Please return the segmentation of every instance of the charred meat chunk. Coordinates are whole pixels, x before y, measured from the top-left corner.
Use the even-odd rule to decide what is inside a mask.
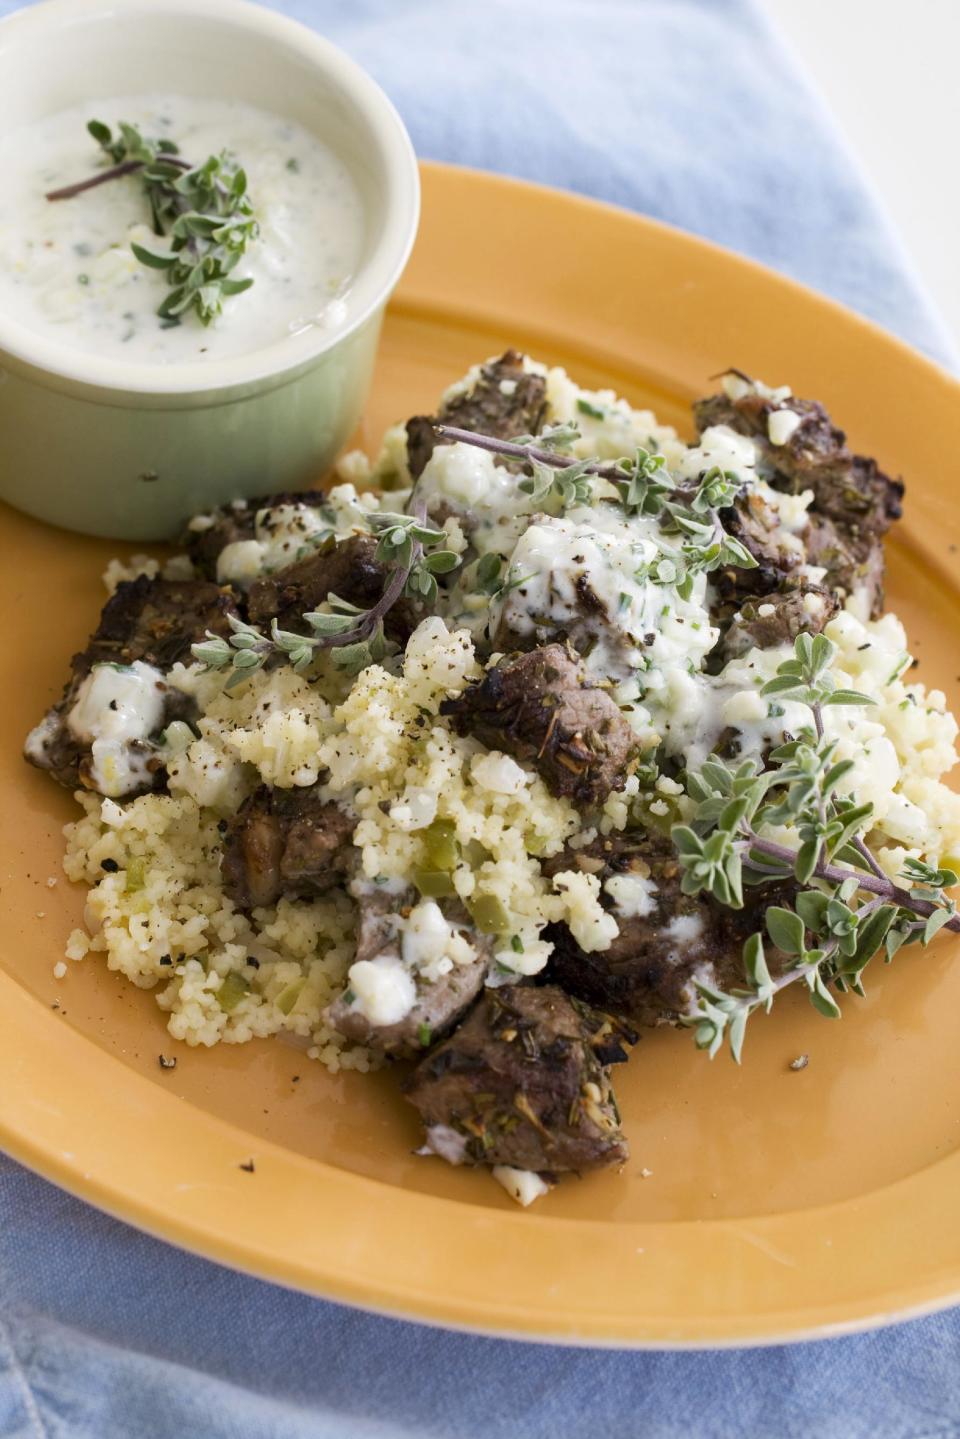
[[[836,594],[849,595],[855,590],[864,591],[867,596],[870,613],[875,617],[882,612],[884,596],[885,561],[881,542],[860,531],[838,524],[827,515],[811,514],[802,536],[806,548],[808,563],[826,569],[823,584]]]
[[[723,659],[727,660],[738,657],[752,648],[768,648],[793,643],[800,633],[818,634],[839,610],[839,601],[832,591],[819,586],[806,586],[745,600],[731,621],[723,640]]]
[[[520,655],[506,657],[457,697],[443,702],[440,713],[449,716],[458,734],[474,736],[489,748],[502,750],[535,765],[553,795],[569,798],[580,807],[602,804],[611,792],[622,789],[637,760],[638,739],[609,693],[586,677],[575,650],[556,642]]]
[[[413,481],[419,478],[429,461],[436,445],[447,442],[438,439],[433,426],[441,422],[440,417],[418,416],[411,417],[406,423],[406,432],[407,464]]]
[[[756,440],[759,448],[760,470],[774,488],[793,493],[813,490],[809,530],[799,536],[806,548],[809,563],[827,566],[827,586],[843,595],[865,587],[876,615],[882,606],[883,557],[879,541],[902,512],[903,483],[884,474],[873,459],[850,452],[844,432],[833,425],[824,407],[816,401],[790,397],[781,403],[750,389],[735,400],[719,394],[698,402],[693,409],[699,432],[713,425],[725,425]],[[800,420],[783,444],[773,444],[769,437],[769,423],[778,410],[788,410]]]
[[[132,715],[129,738],[117,744],[115,757],[126,769],[126,779],[118,777],[114,785],[107,785],[91,755],[94,739],[70,714],[93,681],[92,672],[99,666],[107,665],[125,670],[140,666],[127,688],[132,692],[139,690],[144,714],[150,713],[155,723],[144,719],[150,733],[159,731],[175,719],[190,719],[195,711],[192,699],[163,683],[163,672],[179,661],[190,662],[190,645],[204,639],[207,630],[220,635],[230,634],[229,617],[237,613],[232,593],[206,581],[170,581],[142,576],[120,584],[103,609],[98,626],[85,649],[72,657],[70,675],[61,698],[28,737],[24,754],[28,761],[51,772],[60,783],[72,789],[81,784],[117,796],[146,791],[163,784],[164,772],[145,733],[139,733]],[[119,701],[116,696],[106,702],[115,712]],[[146,665],[158,672],[153,676],[143,670]]]
[[[207,514],[197,516],[189,522],[181,538],[190,559],[199,574],[214,581],[217,577],[217,562],[221,552],[228,544],[255,539],[257,513],[264,509],[302,505],[310,509],[318,509],[325,499],[324,491],[304,491],[300,492],[285,492],[246,499],[238,499]]]
[[[767,595],[783,587],[797,568],[805,562],[804,547],[791,535],[783,534],[776,511],[760,494],[747,492],[736,499],[733,505],[720,511],[720,518],[725,530],[740,541],[756,562],[756,568],[730,566],[718,571],[714,577],[718,593],[722,600],[735,602],[748,595]]]
[[[222,872],[225,892],[241,910],[273,905],[281,898],[312,898],[343,882],[351,861],[354,822],[337,804],[321,800],[316,787],[283,789],[262,785],[245,801],[229,823],[224,841]]]
[[[863,531],[879,538],[902,513],[903,483],[884,474],[873,459],[854,454],[847,447],[845,433],[833,424],[824,406],[818,402],[791,396],[778,402],[751,390],[734,401],[721,394],[698,402],[693,409],[699,432],[712,425],[723,424],[759,442],[763,469],[769,472],[773,487],[797,493],[810,488],[814,493],[813,509],[847,526],[856,520]],[[769,440],[769,417],[783,408],[800,417],[800,422],[784,444],[774,445]]]
[[[349,989],[329,1006],[324,1017],[331,1026],[348,1039],[394,1056],[417,1057],[460,1019],[481,990],[488,970],[492,941],[474,933],[466,912],[458,901],[445,900],[440,902],[445,919],[462,927],[466,937],[480,949],[476,959],[468,964],[455,964],[449,972],[429,981],[407,972],[415,986],[416,997],[411,1009],[401,1019],[388,1023],[375,1023],[355,1002]],[[364,962],[395,967],[402,965],[396,919],[401,907],[413,899],[375,892],[358,897],[359,917],[355,963]]]
[[[420,1115],[426,1130],[426,1149],[454,1163],[502,1165],[538,1172],[584,1171],[623,1163],[628,1155],[606,1066],[627,1056],[623,1046],[635,1037],[609,1018],[552,987],[508,986],[487,991],[457,1030],[422,1061],[407,1084],[406,1095]]]
[[[484,365],[472,387],[456,394],[442,404],[435,418],[419,416],[412,418],[407,425],[408,468],[414,481],[420,476],[439,442],[432,427],[437,423],[507,439],[523,434],[536,434],[541,427],[546,411],[546,386],[543,376],[525,370],[521,353],[510,349],[499,358]]]
[[[318,609],[331,593],[362,609],[370,609],[382,596],[388,573],[387,567],[376,558],[377,539],[371,535],[360,534],[320,548],[306,557],[272,575],[256,579],[249,593],[248,610],[250,621],[255,625],[268,625],[276,617],[279,628],[297,633],[311,633],[302,616]],[[385,630],[390,638],[404,645],[416,623],[413,604],[402,598],[385,617]]]
[[[724,989],[743,981],[742,947],[749,934],[763,927],[763,914],[768,904],[784,903],[788,887],[747,889],[745,909],[738,911],[726,908],[704,895],[688,896],[681,891],[682,872],[674,847],[667,836],[644,832],[599,838],[587,848],[554,856],[543,868],[550,874],[577,867],[600,878],[603,898],[618,919],[620,933],[607,950],[588,953],[581,949],[564,924],[549,925],[543,935],[555,945],[546,973],[547,981],[639,1027],[671,1021],[687,1012],[693,999],[695,979]]]
[[[191,663],[191,645],[202,640],[208,630],[218,635],[230,635],[229,616],[237,614],[235,598],[230,590],[205,581],[171,581],[141,576],[134,580],[122,582],[103,608],[98,626],[85,650],[73,658],[72,665],[75,676],[87,674],[94,665],[105,663],[128,665],[139,659],[164,671],[179,661]]]

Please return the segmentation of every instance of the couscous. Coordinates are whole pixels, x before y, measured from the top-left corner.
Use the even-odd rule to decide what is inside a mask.
[[[89,649],[77,657],[63,699],[28,738],[26,756],[75,789],[82,815],[66,829],[66,876],[88,887],[84,923],[67,941],[69,961],[96,955],[136,985],[153,989],[175,1039],[202,1047],[288,1032],[329,1069],[370,1069],[388,1056],[420,1061],[407,1088],[425,1123],[425,1150],[454,1162],[485,1162],[513,1196],[526,1204],[562,1172],[619,1162],[626,1151],[608,1075],[643,1023],[680,1022],[712,1051],[727,1037],[738,1056],[746,1017],[799,977],[826,1013],[842,990],[859,987],[861,949],[924,939],[952,918],[950,857],[960,854],[960,800],[942,781],[955,762],[957,726],[941,693],[911,681],[907,636],[882,603],[882,534],[899,513],[902,486],[849,450],[821,407],[733,372],[697,410],[693,444],[608,391],[585,391],[563,372],[512,352],[478,366],[443,395],[436,415],[390,429],[379,456],[347,455],[327,491],[245,502],[191,520],[183,554],[109,565],[109,600]]]

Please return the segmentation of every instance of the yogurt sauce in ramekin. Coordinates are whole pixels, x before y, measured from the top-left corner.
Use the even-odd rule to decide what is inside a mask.
[[[0,141],[0,312],[59,345],[135,364],[171,365],[246,354],[311,326],[336,327],[349,319],[350,287],[363,250],[365,219],[360,193],[346,166],[332,150],[302,126],[244,102],[171,95],[146,95],[82,104],[8,133]],[[154,250],[167,246],[151,230],[149,205],[138,174],[121,177],[67,200],[48,202],[46,192],[83,179],[110,163],[85,129],[93,117],[115,128],[121,119],[137,126],[145,137],[176,140],[183,158],[197,164],[226,149],[244,168],[260,229],[233,274],[254,279],[253,287],[224,301],[223,314],[207,327],[190,313],[177,326],[161,320],[155,312],[169,290],[164,272],[146,267],[131,251],[131,240]]]

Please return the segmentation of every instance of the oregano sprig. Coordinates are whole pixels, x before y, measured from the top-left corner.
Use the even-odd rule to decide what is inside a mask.
[[[607,462],[563,454],[580,436],[575,424],[548,427],[538,435],[521,435],[510,441],[441,424],[434,427],[439,438],[469,444],[522,463],[533,473],[518,480],[518,488],[540,504],[555,495],[563,507],[588,503],[592,497],[592,480],[598,478],[613,486],[626,513],[658,519],[664,535],[677,537],[674,543],[662,542],[655,557],[636,571],[637,580],[675,586],[682,599],[691,598],[695,576],[728,567],[756,568],[757,562],[740,540],[725,530],[718,512],[732,504],[743,484],[735,473],[713,467],[701,475],[693,485],[680,486],[667,470],[665,456],[639,446],[633,456]]]
[[[960,932],[956,902],[944,892],[959,882],[954,871],[912,857],[905,860],[900,884],[886,874],[865,842],[873,808],[840,791],[841,781],[852,771],[852,761],[836,759],[837,742],[826,736],[823,717],[825,707],[872,705],[871,697],[837,685],[829,670],[837,649],[826,636],[799,635],[792,655],[760,691],[807,706],[813,722],[770,754],[764,772],[750,759],[732,768],[714,757],[686,776],[686,789],[696,806],[691,821],[671,830],[683,872],[681,886],[686,894],[708,893],[726,907],[743,908],[744,887],[775,883],[795,890],[791,903],[769,906],[765,918],[765,933],[751,935],[743,948],[744,984],[727,992],[698,979],[690,1009],[680,1022],[694,1028],[697,1045],[715,1055],[726,1040],[739,1062],[748,1018],[760,1009],[769,1010],[776,994],[789,985],[804,982],[814,1007],[826,1017],[840,1017],[837,992],[863,993],[862,970],[881,949],[889,961],[904,944],[928,944],[942,927]],[[798,837],[794,845],[769,838],[770,829],[789,825]],[[765,941],[777,950],[779,973],[772,977],[765,952]]]
[[[178,146],[170,139],[146,139],[137,127],[121,121],[117,137],[101,120],[90,120],[87,129],[114,164],[85,180],[47,193],[47,200],[66,200],[108,181],[140,171],[156,235],[170,237],[170,249],[155,249],[133,242],[130,249],[143,265],[165,272],[170,289],[156,312],[167,324],[179,324],[183,315],[193,310],[202,324],[208,325],[222,313],[223,301],[252,287],[253,278],[235,278],[233,273],[248,245],[258,235],[258,223],[247,190],[246,173],[225,151],[195,167],[179,155]]]
[[[459,557],[454,551],[436,548],[446,537],[446,532],[428,524],[425,519],[414,514],[396,514],[380,511],[369,514],[370,527],[381,536],[376,551],[376,558],[396,568],[407,570],[406,593],[428,605],[435,603],[438,593],[436,575],[450,572],[460,564]]]
[[[411,513],[372,512],[368,518],[372,529],[380,535],[375,555],[388,569],[381,598],[365,611],[333,593],[327,595],[327,609],[303,614],[307,633],[281,630],[274,618],[268,632],[228,615],[231,633],[228,638],[207,631],[205,640],[191,646],[193,657],[210,670],[229,670],[225,688],[234,688],[275,656],[286,660],[298,674],[308,669],[318,652],[329,648],[334,665],[350,676],[385,657],[387,650],[384,620],[405,593],[425,605],[434,604],[438,593],[436,575],[449,572],[461,562],[455,552],[438,547],[447,533],[427,523],[424,503],[414,493],[410,499]]]

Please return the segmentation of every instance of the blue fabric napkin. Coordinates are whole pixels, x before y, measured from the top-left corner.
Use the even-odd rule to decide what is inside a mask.
[[[704,1353],[638,1354],[536,1347],[439,1332],[307,1299],[195,1259],[99,1214],[0,1156],[0,1437],[8,1439],[389,1439],[577,1439],[581,1436],[816,1436],[820,1439],[923,1439],[960,1434],[960,1314],[954,1312],[873,1334],[803,1346]],[[919,289],[903,254],[818,103],[748,0],[491,0],[469,5],[440,0],[292,0],[278,7],[325,32],[373,72],[398,104],[421,155],[504,171],[595,195],[678,224],[752,255],[854,306],[947,364],[955,362],[950,341]]]

